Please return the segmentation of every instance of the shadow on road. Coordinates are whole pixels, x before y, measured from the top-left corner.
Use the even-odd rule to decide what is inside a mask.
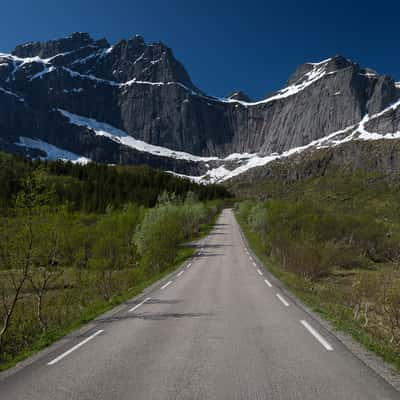
[[[192,257],[196,258],[213,257],[219,256],[223,256],[225,254],[217,253],[208,253],[202,252],[201,254],[197,254]]]
[[[206,244],[202,246],[199,247],[202,248],[200,247],[207,248],[215,248],[228,247],[232,247],[232,245],[230,244]]]
[[[145,303],[148,304],[177,304],[182,302],[182,300],[164,300],[156,299],[152,298]],[[136,300],[138,301],[129,301],[123,304],[131,305],[133,306],[138,304],[142,301],[140,300]]]
[[[98,323],[103,324],[114,323],[112,322],[120,321],[137,319],[148,320],[155,320],[155,321],[159,320],[176,319],[189,318],[208,317],[214,315],[210,313],[161,313],[163,312],[157,313],[152,313],[133,313],[120,315],[110,316],[112,317],[97,320]]]
[[[190,318],[209,317],[214,315],[210,313],[144,313],[142,314],[134,314],[133,317],[137,319],[150,320],[160,320],[175,319]]]

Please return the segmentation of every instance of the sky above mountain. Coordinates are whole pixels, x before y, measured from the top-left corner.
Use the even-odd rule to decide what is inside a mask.
[[[400,80],[400,54],[398,50],[400,2],[390,0],[380,3],[367,0],[322,2],[318,1],[270,1],[204,0],[200,1],[168,0],[137,1],[131,0],[86,0],[51,1],[47,0],[9,2],[2,4],[2,22],[0,26],[0,52],[9,52],[18,44],[30,41],[44,41],[66,36],[75,31],[89,32],[96,39],[105,37],[112,43],[122,38],[129,38],[136,34],[142,34],[147,42],[162,41],[172,48],[177,58],[184,64],[196,85],[209,94],[223,96],[235,90],[242,90],[254,99],[262,98],[272,91],[281,87],[299,63],[318,61],[337,54],[341,54],[359,63]]]

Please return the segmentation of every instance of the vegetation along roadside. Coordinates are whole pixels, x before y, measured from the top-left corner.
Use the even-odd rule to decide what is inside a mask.
[[[223,198],[230,196],[223,187],[196,185],[180,178],[145,167],[130,167],[118,168],[95,165],[81,166],[59,162],[51,163],[29,160],[0,154],[0,181],[5,191],[1,197],[0,220],[0,370],[6,369],[112,307],[140,293],[143,289],[172,271],[194,252],[187,244],[204,234],[209,229],[223,206]]]

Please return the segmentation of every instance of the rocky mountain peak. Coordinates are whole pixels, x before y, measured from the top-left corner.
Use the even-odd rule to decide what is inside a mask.
[[[299,65],[294,72],[288,79],[287,86],[292,85],[307,78],[307,74],[314,70],[319,70],[323,69],[327,73],[334,72],[346,68],[350,66],[358,66],[350,60],[340,55],[335,56],[327,59],[317,63],[310,62]]]
[[[130,40],[132,42],[144,45],[145,43],[144,37],[142,35],[138,34],[134,35]]]
[[[324,62],[318,64],[326,63],[325,64],[326,72],[332,72],[346,68],[352,66],[359,66],[350,60],[340,55],[334,55],[336,56],[330,58]]]
[[[30,42],[19,45],[13,50],[12,55],[22,58],[34,57],[38,57],[46,59],[54,56],[58,54],[66,53],[81,48],[92,45],[98,47],[110,47],[106,39],[102,39],[95,41],[88,33],[76,32],[65,38],[43,42]]]
[[[123,39],[111,46],[106,39],[94,40],[88,33],[76,32],[69,36],[61,39],[44,42],[31,42],[17,46],[11,55],[5,55],[1,58],[4,62],[0,68],[0,80],[13,81],[18,80],[23,81],[27,79],[33,81],[48,75],[53,76],[66,73],[73,77],[74,72],[83,75],[88,79],[92,78],[121,84],[132,81],[158,83],[180,83],[193,91],[200,92],[193,84],[183,65],[176,59],[171,49],[161,42],[147,44],[141,35],[136,35],[127,40]]]
[[[252,99],[248,96],[242,91],[238,90],[240,91],[235,91],[231,93],[231,94],[227,96],[228,99],[241,101],[246,102],[252,102]]]
[[[183,66],[175,57],[171,49],[161,42],[147,44],[142,36],[137,35],[127,40],[121,40],[107,50],[105,54],[92,58],[89,62],[85,62],[82,68],[89,68],[92,74],[103,79],[114,80],[121,83],[133,80],[144,82],[161,82],[165,83],[172,82],[179,82],[191,89],[198,90],[193,84],[188,73]]]

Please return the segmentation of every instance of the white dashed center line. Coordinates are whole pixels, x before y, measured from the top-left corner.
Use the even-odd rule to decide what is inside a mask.
[[[161,290],[163,290],[167,288],[171,283],[172,285],[172,281],[168,281],[166,284],[161,287]]]
[[[259,269],[258,268],[257,272],[261,277],[263,274],[261,270]]]
[[[47,365],[51,366],[57,363],[70,354],[88,342],[93,339],[100,334],[104,332],[104,330],[99,330],[93,334],[73,347],[56,358],[48,363]]]
[[[144,304],[145,303],[151,299],[150,297],[147,298],[143,300],[143,301],[136,305],[132,308],[128,311],[130,312],[133,312],[134,311]]]
[[[324,338],[307,322],[303,320],[300,320],[301,324],[320,342],[325,349],[329,351],[333,351],[333,348],[328,341]]]
[[[272,287],[272,284],[266,279],[264,279],[264,282],[268,285],[266,286]]]
[[[179,277],[185,272],[183,271],[182,271],[178,273],[177,276]]]
[[[287,307],[289,306],[289,303],[282,297],[284,296],[281,296],[278,292],[276,295],[281,302]]]

